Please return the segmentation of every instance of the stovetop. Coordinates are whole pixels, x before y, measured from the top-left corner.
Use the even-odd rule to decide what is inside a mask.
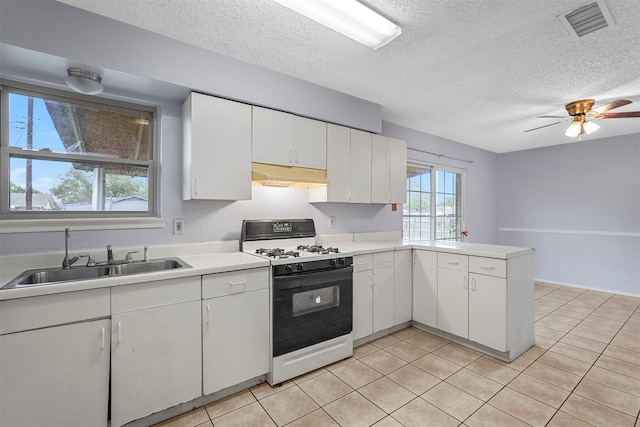
[[[247,220],[243,221],[240,244],[242,251],[270,259],[272,264],[284,264],[293,262],[297,263],[325,259],[343,258],[351,254],[334,247],[326,247],[316,244],[315,237],[315,226],[312,219],[294,219],[292,220]]]

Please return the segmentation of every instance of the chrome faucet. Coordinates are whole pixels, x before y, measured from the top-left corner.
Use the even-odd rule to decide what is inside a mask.
[[[66,227],[65,228],[65,256],[62,263],[62,268],[63,270],[67,270],[71,268],[71,265],[79,260],[79,256],[75,256],[70,259],[68,256],[68,240],[70,236],[70,231],[68,226]]]
[[[112,249],[112,245],[107,245],[106,250],[107,248],[107,263],[109,264],[113,264],[114,262],[113,254]]]

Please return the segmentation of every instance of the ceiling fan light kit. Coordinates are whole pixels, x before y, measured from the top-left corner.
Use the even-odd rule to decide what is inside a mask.
[[[549,124],[526,130],[528,132],[544,128],[566,122],[571,119],[573,120],[570,126],[565,130],[565,135],[572,138],[585,134],[589,135],[598,130],[600,126],[593,122],[587,120],[587,118],[596,119],[623,118],[640,118],[640,111],[632,111],[616,113],[607,113],[607,111],[627,105],[632,103],[632,101],[621,99],[615,100],[595,108],[594,109],[595,99],[582,99],[566,104],[565,108],[569,116],[561,121]],[[538,118],[563,118],[563,116],[538,116]]]
[[[387,44],[402,33],[401,27],[355,0],[316,0],[312,1],[304,0],[274,0],[278,3],[358,42],[373,49],[377,49]]]

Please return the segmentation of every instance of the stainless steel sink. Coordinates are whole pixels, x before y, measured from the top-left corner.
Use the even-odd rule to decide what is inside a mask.
[[[60,267],[52,268],[27,270],[1,288],[3,289],[19,288],[74,281],[86,280],[107,277],[114,277],[141,274],[175,269],[180,268],[191,268],[191,266],[178,258],[164,258],[147,261],[137,261],[130,263],[122,263],[106,265],[100,265],[89,267],[74,267],[70,269],[64,269]]]

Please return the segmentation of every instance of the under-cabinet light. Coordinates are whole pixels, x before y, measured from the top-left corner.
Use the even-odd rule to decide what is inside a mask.
[[[355,0],[274,0],[280,4],[291,9],[356,41],[373,49],[377,49],[385,45],[402,33],[402,28]]]

